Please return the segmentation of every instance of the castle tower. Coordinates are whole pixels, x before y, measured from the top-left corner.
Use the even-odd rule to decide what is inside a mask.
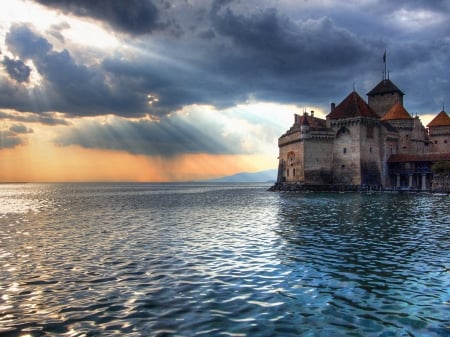
[[[338,106],[332,105],[332,111],[326,116],[330,127],[335,131],[335,138],[333,148],[333,158],[332,162],[333,184],[340,185],[351,185],[355,186],[368,185],[377,185],[381,184],[381,157],[379,149],[380,147],[380,118],[354,90]]]
[[[429,130],[429,136],[432,143],[432,152],[450,152],[450,118],[443,109],[427,126]]]
[[[411,140],[412,132],[414,128],[415,120],[403,106],[403,105],[398,102],[391,107],[381,119],[383,121],[389,122],[390,125],[396,129],[399,135],[398,153],[409,153],[411,150]]]
[[[376,112],[382,118],[396,103],[400,103],[403,107],[403,99],[404,93],[389,79],[385,78],[379,83],[370,91],[367,93],[368,99],[368,104],[372,110]]]

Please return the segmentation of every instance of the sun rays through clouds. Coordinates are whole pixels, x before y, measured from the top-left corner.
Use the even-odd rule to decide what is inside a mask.
[[[352,1],[338,6],[332,1],[212,1],[122,0],[100,1],[72,0],[8,0],[1,7],[0,18],[0,181],[125,180],[153,181],[199,179],[247,171],[265,170],[276,166],[277,138],[292,122],[292,115],[307,109],[324,116],[329,112],[330,102],[345,97],[354,82],[361,94],[380,78],[382,67],[380,56],[385,49],[389,49],[389,63],[395,80],[408,93],[409,110],[422,116],[433,116],[448,98],[450,88],[448,62],[450,8],[447,1],[426,2]]]

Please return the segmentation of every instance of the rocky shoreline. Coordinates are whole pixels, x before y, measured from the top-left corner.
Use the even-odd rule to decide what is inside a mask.
[[[421,190],[401,188],[402,189],[384,189],[378,186],[372,186],[362,187],[358,185],[309,185],[298,183],[281,183],[277,182],[272,186],[267,191],[280,192],[397,192],[402,193],[406,192],[413,193],[437,193],[450,194],[450,186],[445,186],[439,185],[439,188],[433,188],[430,190],[423,191]]]

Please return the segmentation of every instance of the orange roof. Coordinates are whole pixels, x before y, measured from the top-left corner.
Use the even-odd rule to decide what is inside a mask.
[[[444,126],[450,126],[450,118],[444,110],[442,110],[427,126],[427,127]]]
[[[394,106],[392,106],[390,110],[380,119],[383,120],[394,120],[409,119],[413,119],[409,113],[406,110],[398,101]]]
[[[360,96],[354,90],[332,111],[328,114],[327,118],[333,119],[350,118],[360,116],[379,118],[379,117]]]

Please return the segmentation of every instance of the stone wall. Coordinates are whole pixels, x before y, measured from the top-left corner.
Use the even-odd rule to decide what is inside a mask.
[[[294,135],[291,135],[285,139],[280,139],[280,144],[282,140],[283,147],[282,145],[279,149],[279,162],[283,164],[283,172],[281,172],[281,176],[283,181],[290,182],[304,182],[303,167],[303,159],[304,155],[303,151],[304,147],[304,142],[298,139],[296,141],[295,135],[299,138],[299,133],[295,131]]]
[[[437,193],[450,193],[450,175],[434,175],[433,179],[432,180],[431,191]]]
[[[367,121],[361,124],[360,135],[361,146],[360,149],[361,184],[369,186],[377,186],[382,184],[381,173],[382,168],[381,157],[382,148],[380,139],[381,138],[381,132],[379,123]]]
[[[304,156],[304,180],[305,184],[313,185],[330,184],[332,183],[331,176],[331,167],[333,151],[333,139],[309,139],[305,141]]]
[[[368,104],[373,111],[377,113],[382,118],[389,110],[393,105],[399,102],[403,105],[403,96],[396,92],[394,93],[389,93],[373,96],[368,96]]]
[[[334,144],[332,169],[333,175],[333,184],[342,185],[361,185],[360,164],[360,138],[359,125],[352,125],[348,124],[348,126],[342,126],[337,132]]]
[[[430,140],[432,143],[432,152],[450,152],[450,127],[446,126],[440,126],[442,127],[437,126],[439,127],[434,127],[430,128]]]

